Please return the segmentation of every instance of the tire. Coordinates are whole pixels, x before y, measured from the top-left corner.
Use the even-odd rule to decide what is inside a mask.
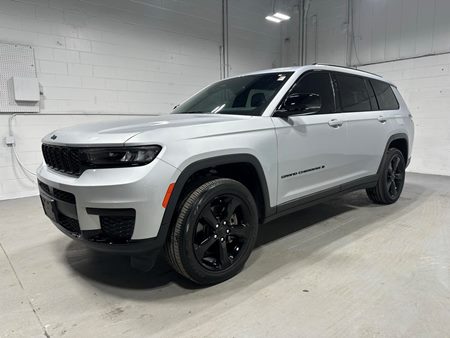
[[[194,189],[182,202],[176,219],[171,228],[165,247],[166,256],[171,266],[180,274],[198,284],[207,285],[220,283],[236,275],[242,269],[250,254],[255,244],[258,230],[258,218],[257,208],[253,196],[245,186],[237,181],[225,178],[219,178],[207,182]]]
[[[384,157],[379,177],[375,187],[366,189],[368,197],[374,202],[378,204],[386,204],[384,205],[395,203],[399,198],[403,189],[405,177],[405,171],[406,165],[405,160],[401,151],[395,148],[390,148]]]

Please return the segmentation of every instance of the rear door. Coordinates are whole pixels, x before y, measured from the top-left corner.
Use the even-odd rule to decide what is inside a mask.
[[[346,151],[347,156],[352,173],[352,178],[356,179],[374,175],[378,168],[386,145],[388,130],[388,118],[384,112],[378,110],[378,105],[370,80],[364,77],[354,75],[345,73],[333,72],[333,77],[335,81],[344,123],[347,125],[348,139],[348,148]]]
[[[272,117],[275,127],[278,144],[278,204],[289,208],[288,203],[315,193],[326,190],[330,192],[339,190],[339,185],[348,180],[349,170],[344,152],[347,148],[347,127],[342,120],[342,114],[336,111],[335,95],[329,71],[312,71],[301,76],[290,90],[289,94],[297,93],[306,94],[316,94],[320,96],[321,102],[321,108],[319,112],[311,115],[295,115],[288,118]]]

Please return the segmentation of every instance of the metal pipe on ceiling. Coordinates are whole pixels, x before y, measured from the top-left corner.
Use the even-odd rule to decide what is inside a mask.
[[[353,4],[352,0],[347,0],[347,23],[346,38],[347,42],[346,61],[346,66],[351,67],[352,63],[352,53],[354,36],[353,25]]]
[[[306,55],[307,51],[307,44],[306,46],[307,40],[307,36],[308,32],[307,28],[308,20],[308,15],[310,7],[311,1],[309,0],[304,0],[304,5],[305,7],[303,11],[303,48],[302,61],[302,65],[305,65],[307,62]]]
[[[228,7],[228,0],[222,0],[222,35],[221,58],[221,63],[222,61],[221,70],[221,79],[229,77],[229,30]]]
[[[306,59],[306,50],[307,28],[307,18],[310,6],[310,0],[298,0],[299,14],[299,24],[298,31],[299,29],[298,42],[298,65],[305,65],[307,60]]]
[[[317,14],[314,14],[311,18],[312,22],[312,26],[313,30],[311,34],[313,35],[312,40],[314,44],[314,57],[313,62],[315,63],[317,62],[318,44],[318,18]],[[306,47],[305,56],[305,61],[307,64],[308,60],[308,50]],[[306,34],[306,45],[307,43],[308,37]],[[308,35],[308,30],[307,33]]]
[[[297,63],[298,65],[302,65],[303,45],[303,25],[302,27],[303,20],[304,0],[298,0],[298,9],[299,13],[298,18],[298,31],[297,52]]]

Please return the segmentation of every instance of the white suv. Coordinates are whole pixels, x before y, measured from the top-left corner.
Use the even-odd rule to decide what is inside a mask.
[[[376,203],[391,204],[399,198],[404,184],[405,170],[410,158],[414,132],[412,118],[395,85],[373,74],[337,66],[313,65],[309,66],[266,70],[227,79],[213,84],[177,106],[171,114],[132,120],[89,124],[55,131],[44,138],[42,148],[45,161],[38,171],[41,199],[46,214],[61,231],[95,249],[131,255],[133,263],[145,263],[150,267],[162,248],[175,271],[199,284],[212,284],[226,280],[240,271],[252,251],[260,224],[345,192],[365,188],[370,199]]]

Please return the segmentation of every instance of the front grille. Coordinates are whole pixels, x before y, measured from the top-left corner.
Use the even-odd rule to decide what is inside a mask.
[[[131,239],[134,230],[135,220],[135,215],[131,216],[100,216],[100,220],[101,226],[102,231],[105,236],[116,242],[125,242]]]
[[[57,171],[77,176],[80,176],[82,172],[82,168],[80,164],[80,158],[79,153],[77,148],[65,147],[42,144],[42,150],[45,162],[51,168]]]
[[[79,224],[78,220],[68,217],[60,213],[58,215],[58,223],[67,230],[74,234],[80,235],[79,234],[81,233]]]

